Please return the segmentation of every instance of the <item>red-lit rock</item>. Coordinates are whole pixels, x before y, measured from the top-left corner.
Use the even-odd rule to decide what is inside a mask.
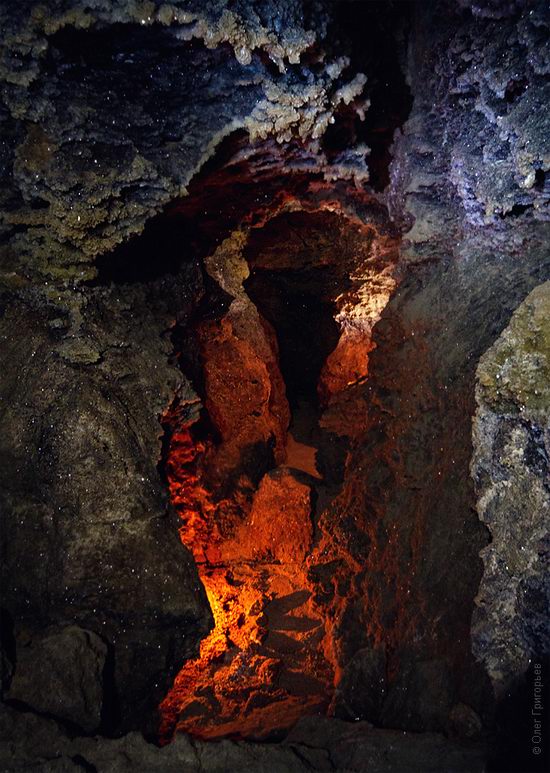
[[[209,416],[220,437],[220,443],[210,451],[207,466],[209,479],[214,487],[219,486],[233,476],[246,475],[256,480],[262,471],[262,463],[281,462],[284,458],[284,448],[289,415],[282,379],[277,364],[277,345],[272,330],[251,305],[240,307],[236,300],[226,316],[219,321],[202,323],[197,332],[203,364],[206,395],[205,405]]]
[[[255,738],[292,725],[300,716],[329,706],[339,673],[339,629],[345,604],[356,596],[352,578],[357,569],[346,548],[333,539],[343,509],[329,509],[336,492],[334,470],[324,483],[318,455],[329,465],[333,442],[319,424],[318,393],[329,406],[331,431],[343,436],[361,433],[366,415],[354,389],[367,374],[372,328],[395,286],[396,243],[394,238],[345,211],[336,202],[325,206],[307,197],[287,208],[279,203],[270,214],[264,209],[257,225],[234,230],[204,261],[206,271],[225,295],[225,307],[199,321],[187,335],[187,345],[197,346],[205,410],[202,420],[194,424],[175,411],[165,417],[173,432],[166,465],[172,498],[181,519],[180,538],[195,556],[216,624],[201,646],[200,657],[185,664],[161,707],[165,736],[175,726],[204,738],[233,734]],[[293,406],[294,435],[287,433],[291,416],[286,390]],[[297,410],[297,394],[310,408]]]
[[[298,481],[289,470],[278,468],[264,476],[254,497],[251,510],[247,519],[236,534],[234,539],[223,552],[224,559],[229,560],[239,554],[241,560],[251,560],[265,563],[300,564],[300,570],[310,551],[312,538],[311,501],[310,487]]]

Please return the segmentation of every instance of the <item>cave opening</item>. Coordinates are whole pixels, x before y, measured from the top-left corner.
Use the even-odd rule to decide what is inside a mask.
[[[248,294],[261,314],[274,328],[278,342],[279,362],[290,410],[290,420],[286,445],[286,463],[290,466],[304,471],[316,477],[320,476],[316,457],[319,452],[320,439],[319,435],[320,399],[318,387],[322,369],[329,355],[336,347],[339,336],[339,329],[334,319],[335,313],[334,303],[328,297],[327,293],[334,289],[330,270],[322,267],[305,269],[290,268],[279,271],[267,269],[254,269],[245,285]]]
[[[247,293],[262,315],[274,327],[278,342],[280,367],[285,382],[287,398],[291,407],[295,407],[301,402],[308,402],[317,407],[319,401],[317,388],[322,368],[329,354],[334,350],[339,338],[339,329],[334,319],[334,302],[327,297],[334,290],[335,278],[326,267],[315,268],[290,268],[279,271],[261,268],[254,271],[245,283]]]
[[[369,425],[370,368],[376,328],[398,285],[399,234],[375,196],[348,183],[326,183],[317,174],[287,173],[286,160],[270,143],[248,147],[246,137],[239,133],[227,139],[195,180],[187,198],[175,200],[147,224],[144,234],[126,243],[99,263],[99,283],[146,284],[161,293],[177,292],[192,274],[196,285],[193,302],[177,314],[169,337],[186,385],[178,391],[163,416],[164,444],[160,469],[179,519],[179,536],[193,557],[213,615],[213,628],[202,640],[198,656],[186,660],[161,704],[159,738],[163,744],[180,731],[202,739],[234,737],[250,740],[277,740],[301,718],[317,714],[392,723],[382,712],[389,680],[401,656],[395,608],[407,600],[399,570],[387,565],[393,550],[386,525],[377,525],[377,507],[394,485],[373,471],[363,513],[352,499],[372,465],[356,449],[377,440]],[[363,669],[364,651],[375,653],[357,688],[353,669]],[[382,346],[390,359],[396,342],[392,337]],[[388,437],[388,454],[395,455],[395,442]]]
[[[422,609],[424,597],[409,603],[408,550],[411,530],[419,528],[413,512],[398,526],[382,515],[386,500],[399,486],[401,454],[396,435],[406,435],[406,425],[386,431],[376,412],[402,391],[389,364],[386,375],[378,357],[378,395],[371,406],[371,352],[381,344],[389,363],[395,363],[401,343],[382,318],[397,288],[400,234],[376,193],[387,186],[391,135],[407,116],[407,89],[399,85],[387,115],[380,108],[352,132],[367,139],[373,150],[369,163],[372,187],[359,187],[351,181],[328,181],[298,142],[282,148],[271,141],[252,143],[244,131],[230,134],[193,180],[186,197],[175,199],[145,225],[145,230],[97,261],[98,276],[91,286],[123,285],[146,289],[151,298],[168,297],[176,311],[169,333],[174,357],[185,379],[162,416],[164,434],[160,471],[179,519],[179,536],[193,557],[213,615],[213,628],[202,638],[199,654],[186,659],[160,706],[159,738],[164,745],[179,731],[202,739],[280,740],[303,716],[335,716],[347,720],[367,719],[382,727],[395,727],[403,710],[395,694],[406,694],[396,674],[417,680],[416,663],[433,653],[413,652],[418,622],[407,615],[407,605]],[[328,159],[349,142],[344,108],[322,142]],[[398,85],[401,70],[395,62],[387,77]],[[395,414],[411,416],[411,410],[398,407]],[[404,717],[413,730],[424,725]]]
[[[327,444],[319,423],[326,396],[322,391],[321,374],[329,356],[337,347],[341,332],[337,320],[337,298],[348,289],[351,283],[343,268],[338,266],[338,255],[333,251],[331,256],[326,231],[333,218],[326,213],[293,212],[280,215],[252,234],[244,254],[251,273],[242,285],[264,319],[272,325],[277,338],[279,363],[290,411],[290,420],[286,445],[286,464],[320,478],[319,467],[322,463],[322,446]],[[341,466],[336,464],[326,469],[330,479],[336,476]]]
[[[341,489],[349,443],[346,426],[339,426],[337,404],[340,396],[366,376],[372,317],[373,277],[377,277],[386,301],[395,283],[389,280],[396,246],[394,235],[383,234],[333,203],[329,207],[295,201],[289,207],[285,200],[266,217],[248,219],[252,226],[234,231],[202,258],[205,288],[191,321],[174,328],[172,337],[182,370],[200,397],[202,408],[199,416],[177,398],[163,418],[167,438],[164,468],[173,503],[181,519],[180,538],[193,554],[214,615],[214,628],[201,645],[199,658],[186,662],[161,707],[161,737],[166,740],[177,729],[201,737],[275,738],[294,724],[301,715],[329,712],[339,668],[333,633],[345,595],[349,603],[351,562],[332,541],[329,510]],[[326,427],[322,417],[332,414]]]

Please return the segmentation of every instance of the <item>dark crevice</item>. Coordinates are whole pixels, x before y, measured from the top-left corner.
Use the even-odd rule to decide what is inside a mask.
[[[315,450],[315,467],[323,481],[309,480],[312,487],[312,509],[315,527],[318,513],[338,491],[342,484],[348,442],[321,429],[319,424],[323,407],[319,388],[321,373],[327,359],[337,346],[341,331],[335,319],[337,313],[336,298],[351,287],[349,276],[337,259],[338,247],[327,244],[327,229],[332,223],[330,215],[298,212],[281,215],[253,234],[245,251],[250,267],[250,275],[244,282],[245,290],[262,316],[271,324],[277,337],[280,369],[284,380],[291,413],[289,433],[293,440]],[[276,263],[281,257],[292,266],[284,268],[269,268],[270,260]],[[289,450],[288,464],[293,467],[293,452]]]
[[[109,736],[113,734],[121,722],[120,705],[115,676],[115,649],[110,643],[106,642],[107,646],[107,653],[103,673],[103,700],[101,710],[101,715],[100,734]]]
[[[96,261],[98,276],[91,284],[95,286],[107,285],[111,283],[120,284],[129,284],[151,282],[167,275],[176,276],[185,260],[193,259],[189,249],[190,231],[190,224],[183,218],[162,213],[147,222],[142,233],[127,240],[112,251],[101,256]]]
[[[91,71],[95,75],[119,73],[121,80],[126,73],[130,83],[137,64],[154,74],[154,68],[160,62],[170,64],[185,51],[191,53],[205,48],[201,40],[186,41],[174,36],[169,28],[158,26],[144,26],[134,23],[113,23],[108,28],[94,29],[76,29],[71,26],[64,27],[48,37],[49,46],[44,63],[45,73],[61,73],[68,79],[80,80],[84,76],[84,82]]]
[[[545,171],[540,168],[535,171],[535,182],[534,186],[537,191],[544,191],[547,176]]]
[[[6,609],[0,608],[0,650],[1,662],[0,685],[2,697],[9,686],[11,679],[11,673],[16,664],[16,643],[14,631],[14,621],[12,616]]]
[[[507,103],[511,104],[515,102],[524,92],[528,85],[528,81],[525,79],[521,79],[515,80],[513,79],[509,81],[505,90],[505,99]]]
[[[379,193],[390,183],[389,168],[392,159],[391,148],[396,129],[402,127],[411,112],[413,99],[402,68],[401,59],[406,48],[406,37],[411,15],[412,4],[408,2],[385,3],[376,0],[367,3],[341,2],[335,4],[335,26],[347,40],[346,48],[349,52],[354,69],[368,75],[366,91],[371,103],[362,122],[350,107],[339,111],[334,124],[328,128],[323,142],[329,156],[358,142],[364,142],[370,149],[368,164],[371,187]]]
[[[500,214],[500,218],[503,219],[512,218],[520,216],[531,209],[532,209],[533,205],[531,204],[515,204],[511,209],[506,212]]]
[[[265,319],[273,326],[278,339],[280,368],[286,385],[288,401],[292,407],[305,401],[319,409],[318,385],[322,367],[339,340],[340,330],[335,318],[337,312],[336,298],[352,287],[348,268],[340,263],[338,247],[332,240],[340,222],[338,216],[319,212],[313,213],[299,211],[281,214],[266,224],[264,228],[253,231],[244,254],[250,268],[250,276],[243,282],[247,293]]]
[[[292,408],[304,400],[318,405],[317,387],[322,366],[338,342],[339,329],[334,319],[335,309],[329,294],[334,288],[334,274],[328,267],[299,270],[270,271],[266,270],[253,270],[244,284],[248,294],[262,315],[269,321],[276,331],[279,345],[280,366],[287,390],[287,398]]]
[[[98,773],[97,767],[85,759],[82,755],[76,755],[71,758],[72,762],[80,767],[88,773]]]

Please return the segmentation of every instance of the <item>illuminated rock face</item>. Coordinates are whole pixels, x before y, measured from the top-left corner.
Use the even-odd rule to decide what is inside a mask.
[[[344,481],[327,457],[336,441],[345,455],[345,443],[319,426],[325,405],[336,406],[344,393],[366,375],[371,328],[395,286],[396,240],[337,208],[307,211],[307,200],[268,215],[265,224],[247,232],[238,230],[204,260],[205,269],[226,294],[225,309],[207,312],[185,336],[187,349],[196,348],[200,367],[195,376],[204,406],[202,418],[190,423],[174,408],[164,418],[170,437],[166,466],[172,500],[182,520],[180,538],[194,555],[214,616],[214,628],[201,644],[200,657],[186,662],[161,708],[165,736],[175,727],[205,738],[233,735],[257,739],[290,727],[303,715],[329,711],[340,669],[334,632],[341,615],[342,598],[349,591],[354,564],[333,544],[331,527],[324,512]],[[355,350],[348,346],[351,337],[358,343]],[[360,431],[361,416],[356,416],[356,431]],[[346,436],[346,426],[339,426],[340,435]]]
[[[471,468],[476,487],[478,513],[492,535],[492,541],[482,552],[485,570],[476,599],[472,633],[474,649],[484,663],[499,694],[510,688],[517,675],[527,670],[531,661],[550,649],[550,625],[547,614],[550,601],[550,585],[547,546],[550,539],[550,510],[548,441],[550,426],[550,281],[533,290],[515,312],[507,328],[481,359],[477,369],[476,398],[477,408],[473,426],[474,455]]]
[[[202,262],[217,289],[203,299],[200,312],[182,334],[182,364],[201,396],[203,413],[165,418],[172,444],[167,469],[172,499],[182,520],[181,539],[194,555],[214,614],[215,626],[201,646],[200,657],[187,661],[161,707],[165,738],[175,728],[207,739],[230,735],[261,739],[291,726],[298,717],[319,712],[417,731],[427,728],[476,735],[493,710],[490,682],[470,651],[469,635],[472,603],[483,569],[477,555],[487,540],[475,512],[473,488],[469,479],[470,421],[475,363],[507,316],[487,288],[499,287],[512,307],[535,279],[536,271],[507,261],[513,284],[494,262],[484,261],[487,283],[484,304],[477,303],[479,256],[462,265],[423,268],[399,284],[398,240],[368,199],[344,190],[291,190],[232,231]],[[177,217],[197,206],[191,202],[176,205]],[[449,563],[448,550],[459,558]]]

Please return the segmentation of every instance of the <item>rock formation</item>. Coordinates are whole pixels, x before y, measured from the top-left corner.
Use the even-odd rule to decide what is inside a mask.
[[[550,416],[550,307],[550,283],[546,282],[534,289],[514,313],[508,326],[478,363],[476,392],[477,408],[474,425],[474,455],[472,461],[472,473],[476,483],[478,512],[491,534],[491,543],[483,550],[484,572],[476,602],[472,633],[474,648],[498,689],[502,692],[516,676],[527,670],[529,661],[549,649],[549,633],[547,613],[549,607],[548,546],[550,524],[548,436]]]

